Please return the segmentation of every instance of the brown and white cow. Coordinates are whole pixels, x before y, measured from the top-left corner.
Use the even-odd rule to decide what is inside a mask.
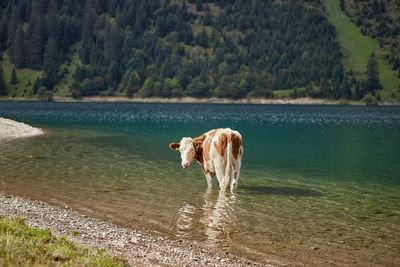
[[[224,129],[217,129],[211,130],[204,134],[195,138],[185,137],[178,143],[172,143],[168,146],[173,150],[179,150],[181,154],[182,164],[182,168],[188,168],[195,158],[202,166],[202,168],[207,180],[208,187],[212,187],[212,176],[216,175],[219,182],[220,189],[225,190],[229,182],[229,176],[231,176],[231,194],[235,191],[237,187],[240,173],[241,163],[243,151],[241,134],[238,132],[228,128]]]

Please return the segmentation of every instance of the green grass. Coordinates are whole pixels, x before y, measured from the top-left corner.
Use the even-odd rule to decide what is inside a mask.
[[[274,95],[274,99],[291,99],[294,92],[294,89],[287,89],[283,90],[275,90],[273,91]]]
[[[390,95],[392,91],[398,88],[400,84],[400,80],[397,76],[397,72],[393,70],[384,60],[382,56],[383,50],[379,49],[377,41],[370,37],[362,35],[358,28],[351,21],[340,9],[338,0],[324,0],[323,3],[328,14],[329,21],[335,26],[337,33],[337,38],[341,44],[342,48],[344,49],[344,53],[347,57],[346,65],[347,69],[352,68],[357,72],[362,73],[366,71],[367,62],[371,52],[375,52],[377,56],[379,67],[381,83],[388,92],[382,92],[381,96],[385,97]]]
[[[71,95],[71,91],[70,87],[71,87],[74,81],[73,74],[78,66],[82,66],[83,65],[81,61],[77,52],[71,56],[71,60],[70,62],[68,61],[61,65],[59,69],[62,73],[65,69],[67,71],[66,72],[62,78],[58,83],[56,86],[56,95],[61,96],[69,96]]]
[[[8,94],[13,97],[23,97],[30,98],[34,96],[32,96],[33,90],[33,85],[37,77],[42,75],[42,71],[37,71],[30,69],[25,68],[23,69],[16,69],[17,79],[17,84],[14,85],[10,84],[11,76],[12,71],[15,66],[9,62],[8,56],[6,52],[2,54],[3,59],[0,63],[2,66],[4,73],[6,84],[10,92],[12,92]]]
[[[112,256],[103,250],[91,247],[80,246],[68,241],[66,237],[58,239],[51,235],[50,230],[40,230],[26,226],[23,219],[9,218],[4,218],[0,217],[0,266],[127,266],[127,264],[122,260]]]

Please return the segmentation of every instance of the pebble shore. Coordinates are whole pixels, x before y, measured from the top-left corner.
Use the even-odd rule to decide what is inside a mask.
[[[43,134],[42,130],[25,124],[8,119],[0,117],[0,140],[5,139],[10,139],[17,138],[34,136]]]
[[[0,216],[7,217],[12,216],[22,218],[26,218],[26,224],[32,227],[43,229],[50,229],[53,235],[57,237],[66,237],[71,241],[81,244],[92,245],[109,251],[122,256],[132,265],[161,266],[161,265],[176,266],[261,266],[261,264],[212,248],[199,244],[192,243],[185,240],[172,240],[155,236],[132,229],[122,228],[111,223],[86,216],[75,211],[66,206],[64,208],[53,206],[41,201],[35,201],[1,193],[0,194]]]

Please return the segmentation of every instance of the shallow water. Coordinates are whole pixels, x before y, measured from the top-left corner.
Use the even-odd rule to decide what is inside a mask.
[[[193,240],[266,263],[276,260],[285,263],[328,263],[342,265],[376,264],[399,265],[400,243],[400,107],[261,105],[92,103],[50,103],[0,102],[0,116],[20,121],[45,130],[44,136],[0,142],[0,179],[2,190],[76,209],[127,226],[134,227],[173,238]],[[238,190],[236,196],[219,194],[216,182],[212,191],[206,191],[206,181],[198,164],[194,164],[188,169],[181,169],[179,153],[169,150],[168,145],[184,136],[198,136],[210,129],[229,127],[242,133],[244,145],[244,155]]]

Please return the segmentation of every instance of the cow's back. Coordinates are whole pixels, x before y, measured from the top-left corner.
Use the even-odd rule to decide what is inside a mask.
[[[242,149],[242,138],[239,132],[232,130],[229,127],[224,129],[219,129],[211,130],[204,134],[205,138],[203,144],[203,156],[206,169],[211,172],[215,173],[217,167],[226,167],[227,158],[227,154],[228,144],[231,143],[231,157],[233,157],[233,160],[237,159],[241,157]]]

